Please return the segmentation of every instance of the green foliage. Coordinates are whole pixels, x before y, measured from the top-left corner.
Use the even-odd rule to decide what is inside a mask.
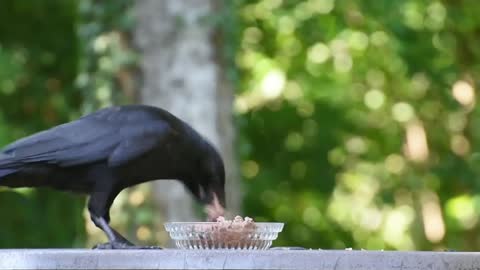
[[[260,221],[283,221],[287,225],[275,245],[298,245],[315,248],[419,249],[439,249],[476,250],[480,247],[478,219],[480,208],[479,162],[480,114],[475,90],[478,86],[480,51],[477,47],[480,7],[472,0],[465,1],[313,0],[238,0],[225,2],[225,7],[212,22],[222,22],[223,35],[214,40],[224,43],[223,62],[228,68],[228,76],[238,87],[235,103],[239,136],[238,150],[246,189],[245,213]],[[130,1],[39,1],[31,2],[7,0],[0,3],[0,144],[77,117],[82,113],[115,103],[125,103],[135,97],[133,74],[136,57],[128,46],[133,19]],[[44,190],[0,190],[0,213],[9,221],[0,223],[0,247],[59,247],[84,245],[83,199],[74,195]],[[112,213],[120,229],[146,243],[162,240],[162,235],[148,229],[159,222],[151,213],[148,191],[136,190],[120,194]],[[95,228],[87,227],[90,234],[98,232]]]
[[[306,1],[280,0],[236,1],[241,27],[241,38],[236,61],[241,72],[241,83],[236,100],[236,108],[241,137],[239,151],[243,160],[242,169],[248,191],[245,200],[245,213],[261,220],[286,222],[286,227],[276,244],[328,248],[405,249],[445,249],[478,250],[479,178],[478,162],[479,112],[476,102],[475,90],[478,86],[480,52],[477,47],[480,8],[471,1],[396,1],[310,0]]]
[[[83,112],[88,113],[102,107],[125,103],[134,98],[135,92],[133,73],[136,62],[136,57],[129,45],[130,39],[129,31],[133,24],[133,13],[130,0],[114,1],[99,1],[88,0],[79,2],[79,13],[80,21],[78,25],[78,32],[82,54],[79,73],[75,84],[82,92],[85,99],[83,106]]]
[[[82,98],[72,85],[77,73],[78,53],[78,43],[76,33],[76,1],[15,1],[5,0],[0,5],[0,144],[4,145],[13,140],[59,123],[65,122],[78,115],[78,111]],[[49,190],[34,190],[24,189],[15,191],[9,190],[0,190],[0,212],[3,217],[0,227],[0,247],[66,247],[83,244],[84,230],[82,212],[84,202],[83,198],[69,194],[63,194]]]

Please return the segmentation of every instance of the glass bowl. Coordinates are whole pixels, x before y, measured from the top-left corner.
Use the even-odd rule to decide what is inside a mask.
[[[228,228],[220,225],[215,222],[168,222],[164,224],[166,230],[175,242],[176,246],[180,249],[228,249],[251,250],[261,250],[268,249],[281,231],[283,230],[284,223],[257,222],[253,223],[253,226],[243,227],[229,226]]]

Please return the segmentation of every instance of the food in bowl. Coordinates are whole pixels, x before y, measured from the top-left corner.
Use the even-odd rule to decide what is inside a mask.
[[[283,228],[284,223],[255,222],[249,217],[242,218],[241,216],[237,216],[232,220],[228,220],[223,217],[219,217],[216,222],[171,222],[165,224],[165,228],[175,242],[178,248],[185,249],[265,249],[269,248]]]
[[[205,230],[208,234],[206,240],[211,242],[210,245],[212,245],[216,242],[221,243],[228,247],[233,246],[244,246],[249,244],[253,240],[251,234],[255,232],[256,226],[252,219],[247,216],[244,220],[241,216],[237,216],[232,220],[226,220],[223,216],[219,216],[215,224],[204,228],[199,228]],[[200,238],[204,238],[201,235]]]

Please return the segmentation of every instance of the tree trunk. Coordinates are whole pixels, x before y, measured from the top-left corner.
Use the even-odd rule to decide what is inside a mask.
[[[139,99],[142,103],[161,107],[168,110],[191,125],[213,143],[219,150],[224,159],[227,172],[227,202],[229,210],[237,213],[240,208],[236,164],[234,156],[234,136],[232,121],[232,90],[223,73],[216,55],[218,49],[213,41],[213,26],[201,20],[214,13],[215,2],[208,0],[143,0],[135,2],[135,7],[137,23],[134,33],[134,39],[142,58],[141,62],[142,86]],[[200,219],[193,209],[192,198],[180,184],[175,181],[158,181],[153,184],[154,197],[160,209],[164,210],[167,221],[191,221]]]

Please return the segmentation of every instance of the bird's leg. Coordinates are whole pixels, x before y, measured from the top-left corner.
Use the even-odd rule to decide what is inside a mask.
[[[100,217],[94,216],[92,215],[91,219],[97,227],[104,231],[107,236],[109,240],[109,242],[103,244],[99,244],[94,247],[94,249],[126,249],[132,247],[134,247],[134,245],[126,239],[120,234],[110,227],[104,217]]]
[[[106,249],[125,248],[128,246],[132,246],[134,245],[109,226],[109,209],[114,199],[118,192],[114,192],[110,189],[101,189],[103,191],[93,192],[88,203],[88,207],[91,217],[92,222],[105,233],[108,238],[109,242],[108,243],[96,245],[94,248],[99,249]]]
[[[103,231],[108,236],[109,242],[103,244],[99,244],[94,247],[94,249],[161,249],[160,247],[140,246],[136,246],[134,245],[119,233],[116,231],[108,224],[110,219],[108,211],[117,193],[109,193],[111,192],[106,193],[103,191],[101,192],[96,192],[92,193],[88,204],[88,208],[90,212],[91,219],[95,225]]]

